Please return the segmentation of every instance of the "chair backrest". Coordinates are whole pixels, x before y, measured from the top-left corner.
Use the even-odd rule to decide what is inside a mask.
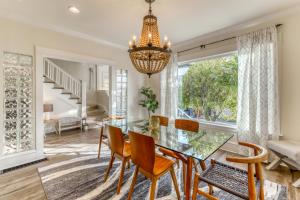
[[[176,119],[175,122],[175,128],[188,131],[194,132],[198,132],[199,130],[199,122],[191,120],[185,119]]]
[[[168,117],[166,117],[158,115],[152,115],[151,118],[154,117],[155,117],[159,118],[160,122],[160,125],[163,126],[168,126],[169,121]]]
[[[129,136],[131,147],[131,158],[134,164],[135,164],[140,167],[144,170],[150,173],[153,173],[154,164],[155,160],[155,145],[154,141],[152,137],[129,131]]]
[[[246,157],[227,157],[226,160],[232,162],[240,163],[244,163],[251,164],[260,163],[268,159],[268,153],[266,149],[258,145],[250,143],[243,142],[239,142],[239,145],[243,146],[248,147],[254,150],[254,156]]]
[[[250,200],[255,199],[256,199],[256,187],[254,175],[255,173],[257,180],[261,181],[260,182],[260,190],[259,188],[260,197],[264,197],[264,188],[262,166],[261,162],[265,161],[268,157],[268,153],[266,149],[260,146],[250,143],[243,142],[239,142],[239,145],[245,146],[253,149],[254,151],[254,156],[246,157],[226,157],[227,161],[239,163],[243,163],[248,165],[248,171],[247,169],[248,175],[248,192],[249,198]],[[253,165],[255,168],[255,172],[254,174]]]
[[[122,131],[121,129],[113,126],[107,125],[106,124],[108,131],[108,139],[110,148],[112,152],[112,153],[116,153],[120,155],[121,156],[123,156],[124,140],[123,136]]]

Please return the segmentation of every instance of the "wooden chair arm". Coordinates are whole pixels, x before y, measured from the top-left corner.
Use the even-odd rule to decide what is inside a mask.
[[[262,150],[262,147],[259,146],[255,144],[251,143],[250,143],[239,141],[238,143],[239,145],[247,147],[258,150]]]
[[[243,163],[257,163],[265,161],[268,157],[268,153],[266,149],[257,145],[250,143],[243,142],[239,142],[239,145],[248,147],[254,149],[255,155],[256,156],[246,157],[238,157],[232,156],[226,157],[226,160],[230,162]]]

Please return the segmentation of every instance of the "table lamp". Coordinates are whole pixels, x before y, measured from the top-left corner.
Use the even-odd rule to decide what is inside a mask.
[[[49,120],[50,118],[49,114],[51,113],[49,112],[53,112],[53,104],[44,104],[43,107],[43,111],[46,115],[45,116],[45,120]]]

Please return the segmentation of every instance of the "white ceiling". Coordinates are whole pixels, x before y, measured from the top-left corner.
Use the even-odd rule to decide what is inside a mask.
[[[0,15],[5,17],[19,19],[33,24],[79,35],[105,43],[121,47],[126,47],[130,38],[134,34],[140,35],[142,23],[142,18],[147,12],[148,6],[144,0],[0,0]],[[161,36],[168,35],[173,44],[177,43],[211,32],[246,21],[282,10],[299,4],[300,0],[156,0],[153,6],[154,15],[158,17]],[[77,15],[70,14],[67,9],[69,5],[75,5],[80,9],[81,13]]]

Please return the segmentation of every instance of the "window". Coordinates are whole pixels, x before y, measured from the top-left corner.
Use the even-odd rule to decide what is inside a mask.
[[[109,89],[109,83],[110,79],[109,81],[110,66],[106,65],[97,65],[96,69],[97,75],[96,83],[97,87],[97,90],[104,90],[108,91]]]
[[[218,123],[224,123],[228,125],[236,125],[237,106],[238,74],[238,67],[237,56],[235,53],[228,55],[205,59],[199,61],[182,64],[178,70],[179,83],[178,92],[179,96],[178,115],[181,117],[193,118],[198,119],[203,122]]]
[[[127,70],[119,69],[117,70],[116,71],[116,107],[115,111],[116,115],[123,116],[127,117],[127,97],[128,79],[128,74]]]

